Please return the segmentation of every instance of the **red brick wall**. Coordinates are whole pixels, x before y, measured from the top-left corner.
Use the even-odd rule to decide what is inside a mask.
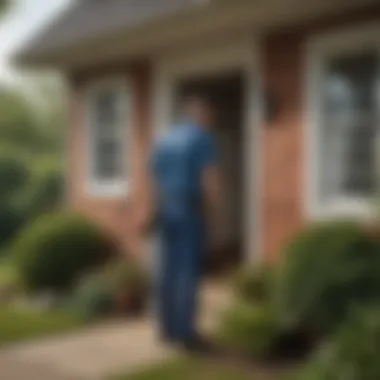
[[[302,47],[302,41],[297,34],[280,34],[267,38],[263,46],[263,63],[265,83],[265,92],[275,99],[277,112],[274,117],[266,120],[263,126],[263,189],[262,221],[263,245],[264,252],[273,256],[284,242],[301,225],[302,205],[302,185],[301,181],[302,165],[303,127],[302,118],[303,114],[302,83],[303,60]]]
[[[265,37],[262,44],[262,59],[265,91],[274,96],[278,105],[278,111],[276,117],[265,121],[263,127],[263,178],[264,184],[262,202],[262,233],[263,249],[268,258],[272,259],[278,256],[283,245],[307,220],[303,211],[305,200],[304,177],[306,170],[304,135],[306,127],[305,122],[305,97],[306,44],[311,35],[330,30],[380,19],[380,6],[376,6],[369,9],[363,9],[356,12],[327,18],[310,23],[276,31]]]
[[[144,179],[145,161],[150,138],[151,112],[150,108],[151,84],[150,75],[151,71],[149,65],[140,62],[135,64],[110,66],[74,73],[70,77],[70,114],[68,140],[68,184],[69,200],[72,207],[97,221],[120,241],[127,250],[135,251],[139,249],[140,239],[131,220],[131,213],[135,210],[139,197],[144,189]],[[130,137],[133,141],[129,154],[130,172],[129,182],[131,186],[128,195],[116,197],[97,197],[89,195],[86,190],[85,175],[86,135],[84,117],[84,95],[87,85],[93,81],[109,75],[125,76],[132,86],[134,98],[132,132]]]

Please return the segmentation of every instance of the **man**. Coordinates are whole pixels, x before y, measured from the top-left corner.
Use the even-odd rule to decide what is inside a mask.
[[[215,213],[221,201],[219,179],[217,166],[218,162],[216,145],[211,130],[215,121],[213,109],[208,101],[198,96],[191,96],[184,101],[184,116],[182,121],[168,132],[157,144],[154,150],[151,163],[152,175],[149,187],[151,191],[150,197],[145,204],[145,211],[140,216],[145,221],[155,213],[161,248],[159,262],[158,301],[159,321],[162,338],[168,341],[183,343],[189,348],[198,342],[195,326],[196,296],[204,259],[206,243],[206,214]]]

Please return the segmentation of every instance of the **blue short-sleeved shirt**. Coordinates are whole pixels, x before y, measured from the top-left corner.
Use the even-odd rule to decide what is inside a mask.
[[[158,189],[161,213],[172,215],[186,215],[195,211],[197,207],[197,202],[201,202],[202,196],[202,191],[201,176],[204,168],[208,165],[215,163],[218,158],[217,150],[215,140],[211,133],[191,122],[184,122],[176,126],[163,137],[157,144],[154,150],[152,158],[152,166],[157,189]]]

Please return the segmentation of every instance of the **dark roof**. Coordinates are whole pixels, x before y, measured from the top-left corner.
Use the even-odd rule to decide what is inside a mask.
[[[191,8],[195,5],[208,2],[204,0],[74,0],[73,4],[62,14],[42,30],[22,47],[16,56],[36,56],[51,52],[90,39],[105,35],[111,32],[131,28],[145,22]]]

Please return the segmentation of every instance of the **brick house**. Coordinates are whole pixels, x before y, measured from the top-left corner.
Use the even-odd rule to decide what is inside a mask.
[[[371,200],[375,191],[375,144],[379,120],[378,91],[380,60],[380,3],[375,0],[79,0],[73,2],[67,11],[22,47],[15,57],[19,64],[38,67],[53,67],[65,74],[70,90],[68,156],[69,199],[74,208],[98,220],[126,244],[137,245],[142,241],[127,217],[145,189],[144,180],[149,147],[157,134],[169,127],[175,116],[177,100],[186,89],[200,87],[216,96],[223,116],[219,133],[227,193],[226,211],[229,227],[214,238],[227,242],[240,241],[242,253],[246,260],[275,257],[288,237],[307,221],[338,216],[368,217],[371,213]]]

